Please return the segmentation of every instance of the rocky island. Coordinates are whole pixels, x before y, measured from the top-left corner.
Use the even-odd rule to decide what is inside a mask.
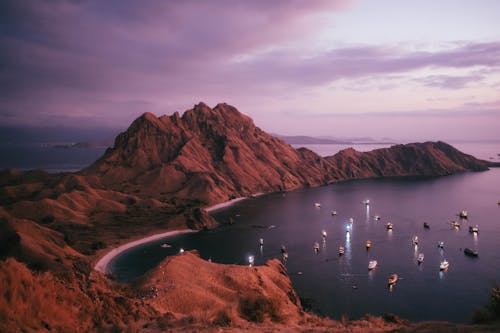
[[[459,172],[488,170],[489,163],[463,153],[443,142],[412,143],[363,153],[349,148],[326,158],[304,148],[297,149],[257,128],[251,119],[225,103],[212,108],[200,103],[182,114],[158,117],[147,112],[135,120],[126,131],[118,135],[112,148],[93,164],[78,173],[49,174],[41,170],[24,171],[0,170],[0,293],[0,332],[37,331],[86,332],[211,330],[215,327],[228,330],[287,331],[389,331],[426,331],[428,323],[412,324],[391,316],[384,318],[367,317],[355,322],[337,322],[305,312],[283,265],[278,260],[271,260],[265,266],[247,267],[209,263],[192,251],[165,259],[160,265],[129,285],[118,284],[92,268],[95,262],[114,247],[146,236],[171,230],[212,228],[218,225],[204,208],[239,197],[324,185],[346,180],[382,177],[422,177],[451,175]],[[483,330],[496,329],[489,326],[474,327],[451,324],[436,324],[444,330]]]

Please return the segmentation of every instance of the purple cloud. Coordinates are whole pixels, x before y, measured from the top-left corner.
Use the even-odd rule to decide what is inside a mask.
[[[474,83],[481,82],[485,77],[481,75],[452,76],[448,75],[432,75],[426,77],[414,80],[414,81],[429,87],[435,87],[445,89],[461,89],[466,87],[470,83]]]
[[[453,49],[434,52],[410,52],[399,49],[376,46],[364,46],[340,49],[336,49],[313,58],[302,59],[291,54],[285,54],[278,52],[263,59],[259,59],[252,63],[248,64],[249,68],[247,72],[255,73],[255,77],[268,73],[279,79],[289,82],[304,83],[319,85],[345,78],[353,78],[381,74],[401,73],[428,67],[433,68],[469,68],[475,66],[500,67],[500,42],[492,42],[490,43],[473,43],[457,46]],[[481,76],[462,77],[463,84],[470,82],[474,79],[482,80]],[[452,77],[447,83],[451,86]]]
[[[145,111],[160,113],[182,110],[201,100],[212,102],[227,101],[242,107],[245,101],[280,98],[295,91],[302,92],[308,88],[323,85],[341,79],[362,78],[377,75],[399,74],[422,68],[465,68],[480,66],[492,68],[500,66],[500,42],[458,44],[452,49],[436,52],[415,52],[381,46],[364,46],[338,48],[312,57],[306,51],[282,47],[287,42],[301,40],[319,30],[320,23],[312,19],[318,13],[341,10],[350,4],[348,0],[242,1],[229,0],[211,1],[170,1],[156,0],[138,1],[60,0],[56,1],[8,0],[0,3],[0,124],[23,121],[90,125],[96,121],[125,126],[138,114]],[[474,77],[430,77],[420,83],[428,86],[457,89],[487,74]]]

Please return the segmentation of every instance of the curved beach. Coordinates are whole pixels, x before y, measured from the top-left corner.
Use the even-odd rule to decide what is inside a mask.
[[[162,233],[156,234],[143,238],[127,243],[126,243],[111,250],[98,260],[93,269],[105,274],[111,273],[108,267],[113,258],[127,250],[136,246],[160,239],[168,237],[186,233],[197,232],[197,230],[187,229],[183,229],[179,230],[175,230]],[[232,205],[238,202],[249,198],[247,197],[241,197],[217,204],[204,208],[208,212],[212,212]]]
[[[175,230],[157,234],[153,235],[130,242],[114,248],[108,252],[102,257],[98,260],[94,267],[95,270],[106,274],[110,273],[109,268],[109,264],[113,258],[127,250],[136,246],[160,239],[168,237],[186,233],[197,232],[197,230],[187,229],[180,230]]]

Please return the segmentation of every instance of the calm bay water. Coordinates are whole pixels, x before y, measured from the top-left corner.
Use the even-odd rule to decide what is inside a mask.
[[[500,206],[496,205],[500,197],[500,168],[480,173],[467,173],[445,177],[424,179],[386,179],[350,181],[317,188],[306,189],[280,194],[273,194],[247,200],[213,214],[222,224],[232,220],[235,224],[209,231],[186,235],[142,245],[119,256],[111,264],[111,269],[124,281],[129,281],[154,266],[167,255],[177,253],[181,247],[185,249],[198,249],[203,258],[222,263],[245,264],[249,255],[254,255],[257,266],[272,258],[280,258],[280,245],[286,245],[289,255],[286,265],[296,291],[319,313],[337,318],[344,314],[354,319],[368,313],[379,314],[391,312],[412,320],[434,320],[467,321],[474,309],[485,304],[490,289],[495,282],[500,283]],[[452,228],[449,221],[458,219],[457,214],[462,209],[469,209],[469,220],[461,221],[462,227],[458,230]],[[387,286],[387,279],[390,273],[398,273],[400,279],[391,292]],[[463,252],[464,247],[478,248],[479,258],[466,257]],[[447,258],[451,267],[445,272],[439,272],[439,262]],[[480,231],[478,237],[468,233],[468,225],[479,225]],[[368,273],[367,266],[370,259],[378,260],[379,266],[373,271]],[[345,237],[349,217],[355,218],[349,237]],[[415,261],[419,252],[425,253],[425,262],[419,266]],[[418,235],[420,241],[417,249],[410,243],[413,235]],[[319,242],[321,247],[318,255],[313,252],[313,242]],[[324,228],[329,235],[325,243],[321,241],[321,232]],[[389,221],[394,224],[394,231],[388,232],[384,226]],[[345,246],[346,252],[343,257],[338,256],[338,246]],[[372,240],[373,247],[367,252],[365,248],[365,240]],[[444,250],[437,249],[438,240],[446,242]],[[427,230],[423,228],[423,221],[429,222],[431,228]],[[166,242],[173,246],[167,249],[159,247]],[[258,244],[259,238],[265,239],[263,249]],[[367,198],[371,203],[368,208],[362,203]],[[382,220],[374,221],[374,215],[380,215]],[[336,210],[339,214],[333,217],[330,210]],[[321,208],[314,207],[315,202],[321,202]]]

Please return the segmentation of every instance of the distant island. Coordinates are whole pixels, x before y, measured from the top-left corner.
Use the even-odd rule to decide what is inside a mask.
[[[353,145],[374,144],[396,144],[395,140],[386,140],[388,139],[381,140],[377,140],[370,138],[357,138],[343,139],[331,138],[317,137],[297,135],[298,136],[290,136],[284,135],[274,134],[272,135],[289,144],[294,145],[307,144],[305,145],[316,144],[343,144],[347,145],[349,144]]]
[[[168,330],[203,330],[212,325],[245,330],[330,331],[345,331],[346,325],[305,312],[283,265],[276,259],[254,268],[210,263],[203,260],[193,251],[168,258],[131,285],[120,286],[92,268],[97,260],[116,246],[157,233],[188,228],[197,230],[217,227],[217,222],[203,208],[237,198],[335,183],[339,181],[362,178],[443,176],[468,171],[485,171],[493,164],[463,153],[443,142],[413,143],[365,152],[346,149],[332,156],[322,157],[305,148],[297,149],[257,128],[251,119],[228,104],[219,104],[213,108],[200,103],[184,113],[158,117],[147,112],[135,120],[126,131],[117,136],[113,145],[94,163],[80,172],[53,174],[40,170],[22,172],[10,169],[0,171],[0,272],[3,319],[0,323],[0,331],[75,331],[107,331],[142,330],[153,332]],[[348,324],[366,331],[415,331],[428,329],[425,325],[409,323],[394,316],[383,318],[367,318]],[[459,325],[447,324],[450,332]],[[464,329],[481,329],[474,325]]]

